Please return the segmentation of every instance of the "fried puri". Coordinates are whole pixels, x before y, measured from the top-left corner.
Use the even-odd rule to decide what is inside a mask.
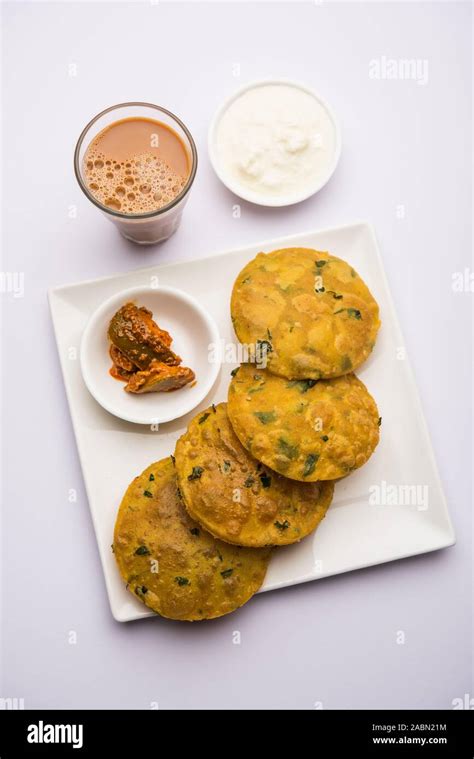
[[[203,411],[193,419],[186,432],[178,441],[175,452],[178,483],[188,514],[216,537],[231,543],[253,547],[290,544],[300,540],[314,530],[324,517],[332,500],[334,485],[330,482],[298,482],[282,477],[254,459],[244,448],[235,434],[228,418],[226,404],[222,403]]]
[[[267,363],[263,364],[273,373],[289,379],[309,379],[331,378],[347,374],[360,365],[372,351],[380,324],[378,306],[364,282],[354,269],[344,261],[328,253],[306,248],[289,248],[259,254],[245,266],[236,279],[231,297],[231,315],[236,334],[240,342],[264,351]]]
[[[264,579],[271,549],[252,549],[233,546],[217,540],[199,526],[188,514],[178,493],[175,468],[170,457],[151,465],[129,485],[120,506],[115,527],[113,548],[118,567],[128,589],[154,612],[171,619],[191,621],[216,618],[233,611],[248,601],[261,585]]]
[[[379,441],[379,417],[376,404],[363,383],[353,374],[329,380],[287,380],[260,369],[251,364],[243,364],[233,378],[229,388],[227,411],[234,431],[245,448],[258,460],[286,477],[305,482],[337,479],[360,467],[369,459]]]

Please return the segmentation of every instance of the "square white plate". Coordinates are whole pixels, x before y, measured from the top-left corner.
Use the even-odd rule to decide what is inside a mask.
[[[48,293],[62,370],[112,612],[117,621],[127,621],[153,615],[126,590],[118,572],[111,549],[115,516],[122,496],[129,482],[152,462],[173,453],[175,442],[196,412],[162,426],[156,431],[117,419],[101,408],[89,394],[82,379],[78,356],[82,332],[92,312],[106,299],[119,290],[147,284],[158,276],[160,284],[178,287],[195,297],[214,316],[226,344],[235,342],[229,313],[230,293],[236,275],[257,252],[295,246],[327,250],[351,263],[366,282],[380,305],[382,325],[373,354],[357,373],[376,399],[382,419],[381,440],[369,463],[336,486],[334,501],[319,529],[298,544],[275,551],[262,590],[270,590],[446,547],[456,542],[411,368],[404,352],[403,341],[372,226],[361,223],[275,239],[207,258],[133,271],[129,273],[57,288]],[[218,382],[200,408],[226,399],[232,363],[224,363]]]

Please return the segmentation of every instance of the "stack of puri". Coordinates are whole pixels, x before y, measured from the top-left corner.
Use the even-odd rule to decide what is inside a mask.
[[[263,583],[271,552],[297,542],[313,532],[325,516],[333,498],[335,483],[367,462],[379,441],[380,419],[375,401],[354,372],[371,354],[380,324],[378,306],[366,285],[350,264],[328,253],[306,248],[290,248],[259,254],[239,273],[232,291],[231,316],[237,338],[248,350],[248,361],[233,371],[227,401],[198,412],[178,442],[173,456],[152,465],[130,485],[120,507],[115,530],[114,551],[122,575],[131,591],[159,615],[181,620],[210,619],[231,612],[249,600]],[[153,561],[158,562],[159,570],[153,573]]]

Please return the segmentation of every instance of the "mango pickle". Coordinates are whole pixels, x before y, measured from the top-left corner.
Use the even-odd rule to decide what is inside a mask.
[[[150,311],[143,307],[138,307],[132,303],[127,303],[113,316],[108,329],[108,335],[110,342],[140,370],[146,370],[154,360],[173,366],[179,365],[181,358],[170,349],[171,337],[168,332],[160,329],[153,319]]]

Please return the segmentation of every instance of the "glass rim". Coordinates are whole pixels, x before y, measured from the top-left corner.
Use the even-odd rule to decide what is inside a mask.
[[[147,102],[134,101],[113,105],[103,110],[91,119],[83,129],[77,141],[74,153],[74,172],[80,188],[89,200],[101,210],[107,214],[123,219],[145,219],[155,217],[168,211],[183,199],[192,186],[197,170],[198,158],[197,149],[191,133],[184,123],[174,113],[163,107]],[[166,205],[154,211],[136,214],[126,213],[112,209],[98,201],[88,189],[82,177],[79,155],[84,140],[88,131],[101,117],[113,111],[125,107],[141,107],[150,108],[163,113],[170,117],[181,127],[189,142],[191,149],[192,164],[189,176],[184,187],[178,195]]]

